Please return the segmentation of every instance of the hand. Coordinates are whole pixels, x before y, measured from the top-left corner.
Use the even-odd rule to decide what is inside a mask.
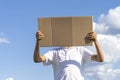
[[[96,32],[90,32],[90,34],[89,32],[85,38],[85,41],[86,39],[88,43],[92,41],[96,41],[97,37]]]
[[[36,34],[36,39],[38,40],[42,40],[44,37],[43,33],[41,31],[37,31]]]

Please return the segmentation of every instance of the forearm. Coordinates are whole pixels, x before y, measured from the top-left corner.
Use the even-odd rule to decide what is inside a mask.
[[[97,58],[99,62],[103,62],[104,60],[104,55],[101,47],[97,39],[94,41],[97,53]]]
[[[39,51],[40,53],[39,49],[40,45],[39,47],[39,43],[42,39],[43,37],[44,39],[44,35],[39,31],[37,31],[36,36],[36,43],[34,53],[34,62],[36,62],[36,63],[45,61],[46,59],[44,55],[40,55],[40,54]]]
[[[34,62],[39,62],[40,61],[40,57],[39,48],[39,41],[37,39],[36,42],[34,53]]]

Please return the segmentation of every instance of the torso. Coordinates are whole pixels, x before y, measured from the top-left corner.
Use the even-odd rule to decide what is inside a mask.
[[[76,80],[80,80],[81,77],[82,78],[81,74],[81,70],[82,58],[82,53],[80,53],[80,49],[78,48],[71,47],[69,48],[63,48],[65,49],[62,48],[56,49],[53,62],[53,68],[55,73],[53,74],[58,77],[57,78],[56,80],[60,80],[58,79],[62,78],[60,79],[63,80],[65,79],[61,79],[67,77],[65,78],[68,78],[66,80],[74,80],[70,78],[77,78],[75,77],[79,78],[79,79],[74,79]]]

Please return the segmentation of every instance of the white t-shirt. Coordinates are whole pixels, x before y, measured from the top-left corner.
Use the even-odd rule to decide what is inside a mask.
[[[91,60],[91,55],[94,53],[92,52],[87,49],[83,47],[71,47],[69,48],[57,48],[49,51],[45,54],[44,54],[46,58],[46,62],[45,60],[44,65],[47,65],[52,64],[54,73],[54,80],[84,80],[83,76],[82,75],[82,68],[83,60]]]

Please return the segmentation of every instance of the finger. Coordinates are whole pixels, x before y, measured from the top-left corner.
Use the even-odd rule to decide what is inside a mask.
[[[37,32],[38,35],[43,35],[42,32],[38,31]]]
[[[95,32],[90,32],[87,34],[91,34]]]

